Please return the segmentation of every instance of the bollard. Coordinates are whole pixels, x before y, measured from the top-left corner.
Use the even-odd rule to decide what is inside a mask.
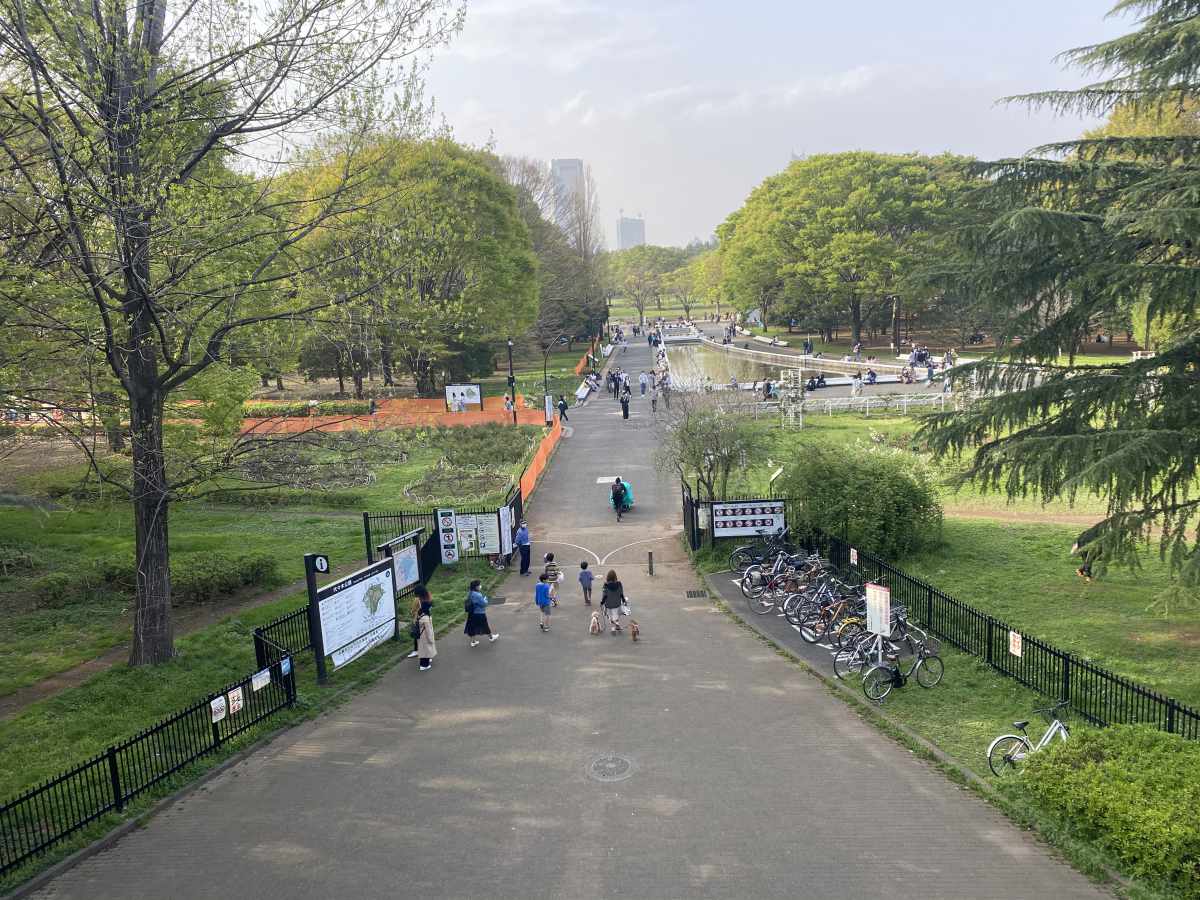
[[[654,571],[653,551],[648,551],[648,571],[649,575],[653,576]]]

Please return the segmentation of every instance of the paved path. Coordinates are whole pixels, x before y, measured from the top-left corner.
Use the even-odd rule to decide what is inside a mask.
[[[503,638],[469,650],[458,632],[443,638],[433,672],[418,675],[412,662],[390,672],[377,686],[328,715],[293,730],[36,895],[56,898],[201,897],[309,898],[875,897],[906,898],[1091,898],[1105,895],[989,807],[862,722],[821,686],[690,592],[701,588],[681,550],[677,489],[653,473],[647,403],[637,397],[632,420],[622,421],[617,403],[602,395],[569,416],[571,428],[530,507],[536,555],[552,547],[569,574],[551,634],[540,634],[531,604],[532,580],[512,576],[491,619]],[[581,557],[618,568],[645,636],[635,645],[626,636],[591,636],[573,577]],[[597,478],[627,475],[636,488],[637,508],[618,526]],[[588,776],[591,763],[602,757],[620,757],[610,769],[628,777],[604,783]],[[649,360],[633,346],[618,362],[637,370]],[[645,575],[645,557],[655,551],[656,576]]]

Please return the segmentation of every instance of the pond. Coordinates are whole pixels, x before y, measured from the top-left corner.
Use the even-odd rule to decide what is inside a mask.
[[[701,386],[707,378],[716,386],[727,386],[731,378],[736,378],[739,384],[746,385],[768,379],[774,382],[779,382],[781,365],[761,363],[738,354],[734,354],[699,344],[670,344],[667,348],[673,382],[678,389],[687,390]],[[844,379],[826,375],[831,383]],[[806,369],[805,376],[817,374]]]

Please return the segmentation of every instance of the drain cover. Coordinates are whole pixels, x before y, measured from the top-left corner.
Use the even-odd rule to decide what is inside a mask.
[[[592,779],[603,782],[614,782],[623,780],[631,776],[634,771],[634,766],[631,760],[622,756],[614,754],[608,754],[596,758],[589,764],[587,772]]]
[[[690,599],[701,598],[706,598],[708,594],[707,590],[690,590],[686,592],[686,597]]]

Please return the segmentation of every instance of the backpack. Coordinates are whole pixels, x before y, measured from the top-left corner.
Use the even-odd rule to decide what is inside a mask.
[[[474,603],[469,594],[464,603],[464,610],[467,614],[471,614],[474,610]]]

